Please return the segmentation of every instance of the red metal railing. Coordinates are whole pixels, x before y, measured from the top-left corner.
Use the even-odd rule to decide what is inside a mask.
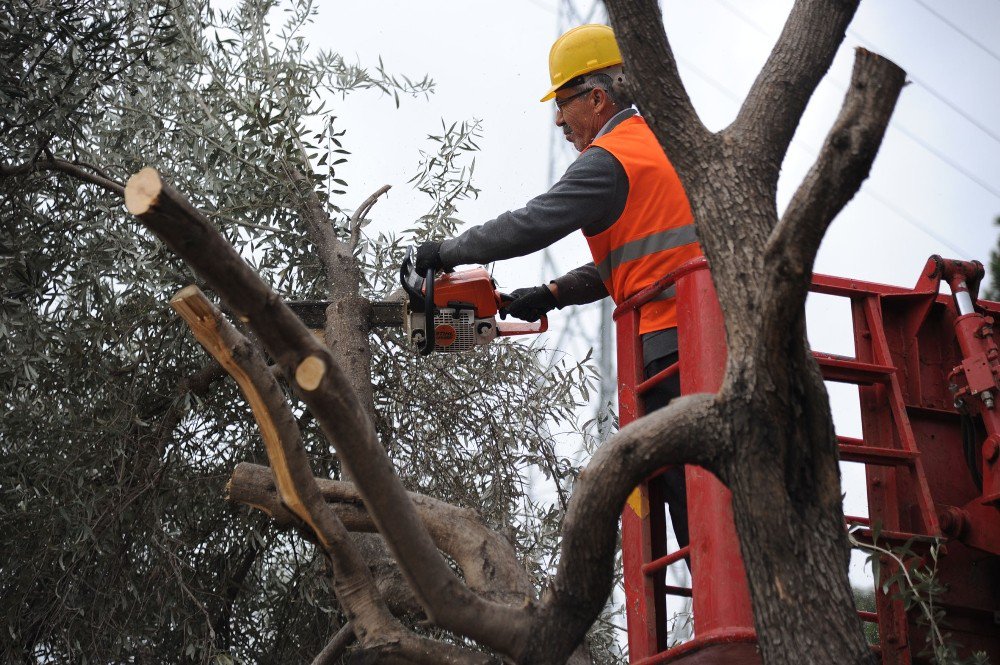
[[[1000,411],[993,404],[1000,401],[1000,355],[989,313],[1000,313],[998,303],[981,302],[975,312],[970,295],[982,274],[979,265],[931,257],[914,290],[816,274],[812,292],[850,298],[857,357],[815,354],[826,380],[858,385],[864,438],[838,437],[842,461],[865,463],[870,518],[849,517],[847,522],[867,527],[858,533],[871,538],[873,521],[883,542],[930,542],[945,535],[952,538],[938,573],[952,587],[941,601],[961,617],[962,643],[1000,658],[1000,642],[988,590],[1000,586]],[[726,664],[758,663],[749,597],[732,518],[729,492],[713,475],[697,467],[686,468],[690,546],[679,551],[666,552],[666,513],[655,482],[637,486],[621,515],[630,662],[643,664],[693,662]],[[680,371],[681,393],[716,392],[721,383],[726,355],[723,320],[704,258],[690,262],[618,307],[613,315],[617,323],[620,420],[623,426],[643,415],[641,395]],[[674,284],[677,289],[679,362],[646,380],[638,329],[640,307]],[[872,647],[885,665],[908,665],[923,646],[923,628],[908,620],[901,601],[876,586],[877,612],[858,612],[863,621],[878,623],[881,643]],[[966,414],[981,418],[988,435],[973,460],[981,468],[982,486],[977,488],[961,455],[962,431],[956,398]],[[694,638],[668,649],[666,595],[692,597]],[[664,570],[684,558],[689,559],[693,582],[690,589],[665,585]],[[937,294],[941,280],[950,284],[955,297]],[[947,529],[942,534],[938,513]]]

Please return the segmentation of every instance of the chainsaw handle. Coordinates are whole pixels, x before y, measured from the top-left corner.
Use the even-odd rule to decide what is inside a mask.
[[[434,268],[428,268],[424,282],[424,340],[419,350],[421,355],[426,356],[432,353],[436,344],[436,339],[434,331],[434,316],[435,312],[434,297]]]
[[[548,323],[547,316],[542,315],[536,325],[531,325],[524,323],[513,323],[497,322],[497,333],[499,337],[541,333],[547,331],[548,327]]]

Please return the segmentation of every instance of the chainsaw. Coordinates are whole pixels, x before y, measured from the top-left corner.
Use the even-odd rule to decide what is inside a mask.
[[[465,351],[488,344],[499,337],[542,333],[547,330],[547,318],[543,315],[536,325],[497,321],[497,314],[503,315],[504,307],[511,302],[511,298],[497,290],[495,282],[483,267],[435,275],[435,270],[428,270],[423,276],[415,269],[414,250],[411,246],[407,251],[401,264],[399,276],[404,298],[372,302],[371,327],[402,327],[413,346],[423,355],[439,352],[452,353]],[[287,304],[310,328],[323,328],[328,301],[298,301]]]

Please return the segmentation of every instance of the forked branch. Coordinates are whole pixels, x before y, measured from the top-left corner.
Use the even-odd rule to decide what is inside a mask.
[[[350,221],[350,238],[349,245],[352,250],[356,248],[360,238],[360,230],[365,217],[377,201],[379,197],[386,193],[391,189],[391,185],[384,185],[367,198],[355,211],[352,215]]]
[[[514,550],[507,541],[481,523],[473,512],[417,493],[409,493],[418,513],[438,548],[456,560],[469,587],[480,594],[514,603],[533,597],[534,591],[528,574],[520,564]],[[227,500],[249,505],[265,512],[280,526],[298,526],[298,522],[277,496],[274,476],[268,467],[242,462],[235,468],[227,487]],[[360,495],[353,483],[317,478],[316,482],[324,498],[350,531],[375,531],[375,525],[362,504]]]
[[[334,571],[334,587],[344,609],[360,629],[360,634],[373,636],[383,629],[398,634],[406,631],[393,618],[379,595],[368,567],[351,540],[348,531],[325,502],[313,477],[294,417],[277,382],[264,359],[242,334],[238,332],[196,286],[189,286],[176,293],[170,304],[188,324],[197,340],[235,380],[250,405],[262,436],[281,502],[309,528],[329,558]]]

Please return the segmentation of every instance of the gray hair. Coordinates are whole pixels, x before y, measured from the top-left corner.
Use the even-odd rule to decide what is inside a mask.
[[[605,91],[614,105],[620,109],[630,108],[634,103],[627,88],[627,81],[622,68],[619,64],[618,66],[610,67],[585,75],[585,82],[591,89],[600,88]]]

